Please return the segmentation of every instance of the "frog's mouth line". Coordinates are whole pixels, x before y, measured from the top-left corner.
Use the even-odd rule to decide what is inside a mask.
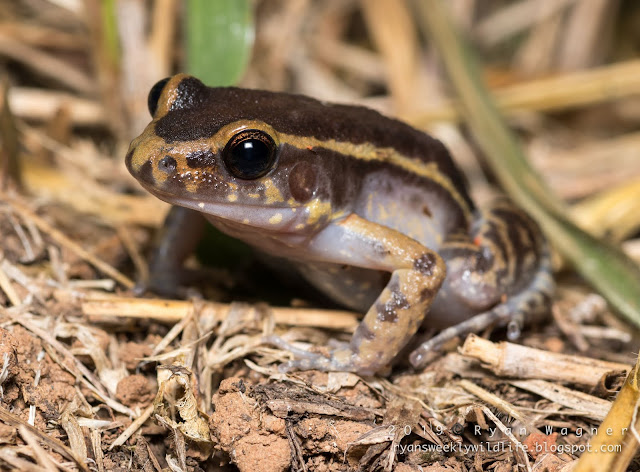
[[[172,205],[180,206],[200,212],[208,219],[214,219],[224,223],[258,228],[262,231],[269,230],[286,233],[296,233],[292,229],[295,224],[299,223],[298,218],[306,219],[303,206],[298,207],[267,205],[253,205],[244,203],[224,202],[207,203],[201,199],[178,196],[172,193],[163,191],[155,187],[141,183],[144,188],[156,197]],[[270,220],[278,213],[278,220]],[[294,215],[295,209],[301,210]]]
[[[277,205],[265,204],[261,205],[257,204],[248,204],[245,202],[223,202],[217,201],[212,204],[208,204],[202,198],[194,198],[179,196],[174,193],[163,191],[151,185],[140,182],[141,185],[150,193],[156,197],[170,204],[190,208],[207,214],[206,206],[213,205],[217,208],[244,208],[257,211],[269,209],[284,211],[294,209],[303,209],[304,205],[301,204],[296,206],[286,205],[281,206]]]

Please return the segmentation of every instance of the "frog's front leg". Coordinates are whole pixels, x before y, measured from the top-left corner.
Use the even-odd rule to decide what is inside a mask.
[[[206,221],[201,213],[182,207],[172,206],[159,233],[155,235],[149,266],[149,275],[148,280],[139,280],[134,291],[141,295],[146,289],[165,296],[177,296],[182,294],[180,289],[181,285],[188,285],[191,280],[197,279],[197,274],[184,268],[184,262],[189,255],[193,253],[204,232]]]
[[[390,280],[355,331],[348,347],[333,349],[330,359],[319,355],[306,355],[301,359],[292,362],[287,366],[302,369],[341,370],[353,371],[366,375],[375,373],[387,367],[393,359],[417,331],[421,324],[446,275],[445,264],[438,254],[397,231],[352,214],[347,217],[333,223],[314,237],[310,243],[309,249],[315,260],[391,272]]]

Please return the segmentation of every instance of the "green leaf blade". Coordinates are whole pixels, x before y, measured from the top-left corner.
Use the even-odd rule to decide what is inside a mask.
[[[254,40],[254,31],[252,5],[249,0],[188,0],[186,4],[186,68],[187,72],[197,77],[209,86],[226,86],[236,84],[244,72],[249,59],[251,50]]]

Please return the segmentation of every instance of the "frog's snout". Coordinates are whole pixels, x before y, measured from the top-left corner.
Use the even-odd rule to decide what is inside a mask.
[[[129,148],[125,157],[125,165],[128,171],[133,175],[135,175],[133,171],[132,164],[132,159],[135,151],[135,147],[132,143],[129,147]]]
[[[152,164],[145,154],[140,148],[134,140],[131,144],[125,158],[125,165],[130,174],[137,180],[142,183],[147,183],[152,184],[156,182],[152,168]],[[162,169],[166,169],[165,173],[169,175],[172,166],[174,171],[177,163],[171,156],[166,156],[159,161],[164,161],[161,166],[156,163],[156,166]]]

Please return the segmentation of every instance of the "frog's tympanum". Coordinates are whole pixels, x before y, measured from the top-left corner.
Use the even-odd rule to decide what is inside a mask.
[[[208,88],[195,78],[182,74],[158,82],[149,93],[149,108],[154,119],[131,145],[125,160],[129,171],[148,191],[166,202],[199,212],[217,228],[263,252],[291,263],[303,278],[336,302],[366,314],[348,345],[334,345],[328,356],[310,353],[291,363],[289,367],[355,371],[365,375],[385,370],[422,325],[444,330],[439,339],[475,331],[492,324],[510,324],[513,332],[524,319],[547,311],[553,286],[547,245],[537,225],[526,214],[502,198],[480,212],[470,199],[462,175],[441,142],[401,122],[362,107],[329,104],[303,96],[237,88]],[[427,350],[438,346],[433,341],[411,354],[413,365],[420,365]],[[172,236],[194,239],[185,226]],[[184,249],[176,247],[169,256],[184,259]]]

